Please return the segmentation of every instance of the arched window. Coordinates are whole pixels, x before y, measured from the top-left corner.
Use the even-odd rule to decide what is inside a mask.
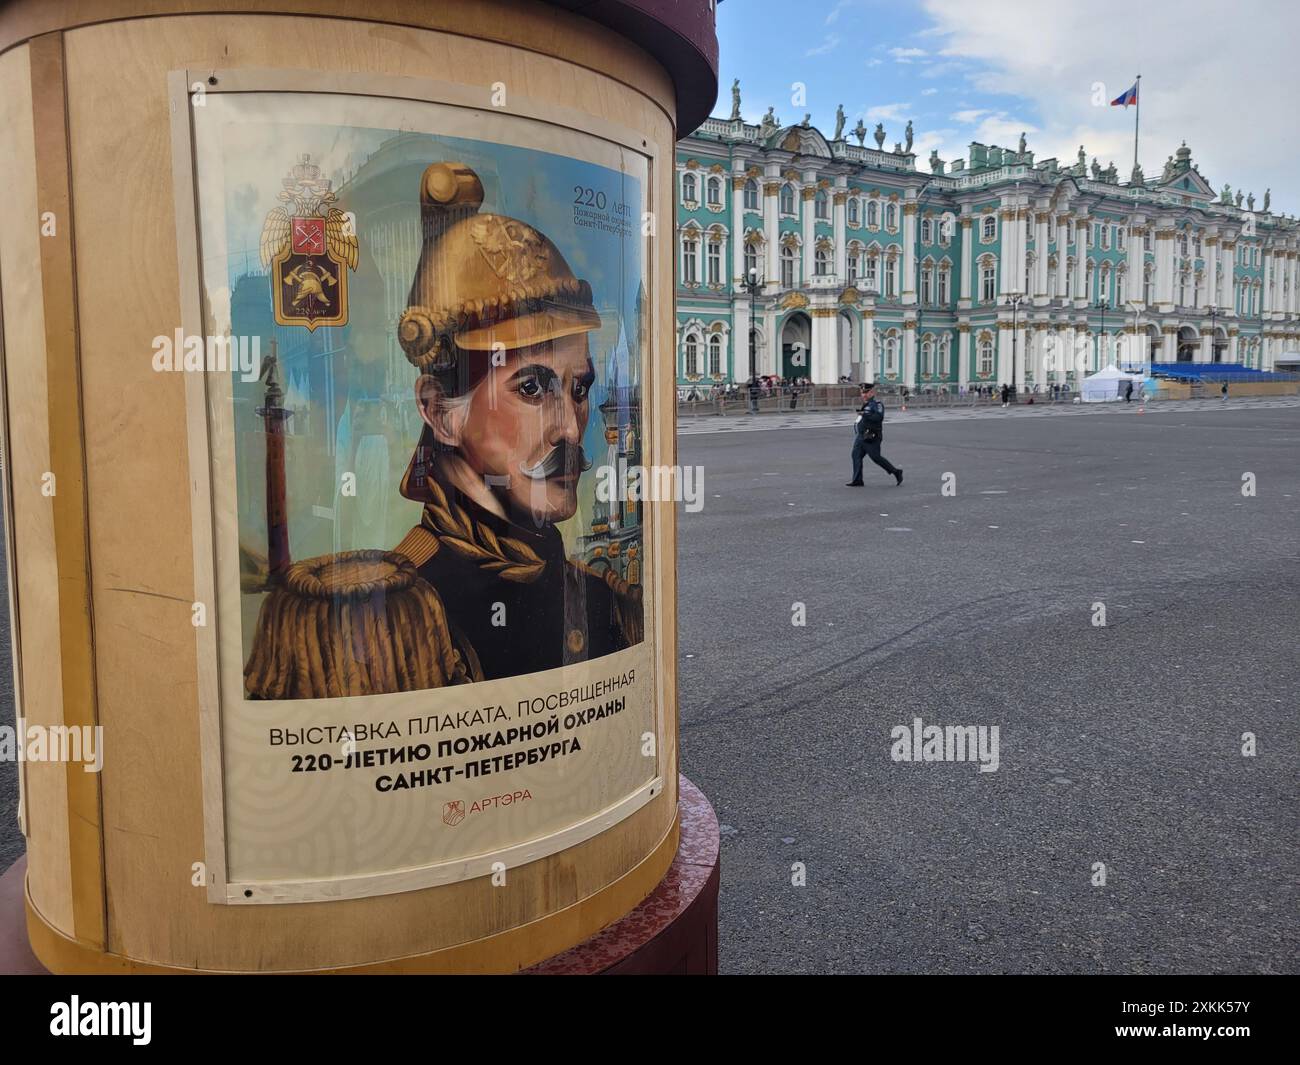
[[[715,175],[708,177],[706,185],[706,192],[708,205],[717,207],[722,205],[722,179]]]
[[[1198,270],[1194,275],[1193,306],[1198,307],[1201,305],[1202,297],[1203,274]]]
[[[861,247],[855,243],[850,243],[847,249],[846,264],[848,285],[856,285],[860,274],[860,263]]]
[[[722,377],[722,361],[723,339],[720,334],[715,333],[710,336],[708,344],[709,375],[715,378]]]
[[[831,270],[831,253],[830,249],[823,245],[816,248],[815,253],[815,257],[814,268],[816,276],[826,276],[830,274]]]
[[[885,273],[885,281],[884,294],[886,298],[896,298],[897,294],[897,257],[892,254],[886,258]]]
[[[930,245],[934,243],[933,238],[933,224],[930,218],[926,217],[921,220],[920,238],[922,245]]]
[[[683,283],[688,284],[697,284],[699,279],[699,245],[698,236],[695,231],[688,231],[683,237]]]
[[[1085,291],[1091,303],[1097,301],[1095,260],[1088,260],[1086,264],[1085,287]]]
[[[921,266],[920,295],[920,302],[924,305],[932,305],[934,295],[934,268],[932,263],[927,262]]]
[[[930,376],[933,374],[934,340],[931,335],[926,334],[921,343],[920,366],[920,372],[922,376]]]
[[[1102,263],[1100,285],[1100,299],[1109,305],[1113,305],[1111,293],[1112,271],[1111,263],[1109,261]]]
[[[819,188],[816,192],[814,197],[815,209],[815,218],[823,220],[828,219],[828,198],[824,189]]]
[[[787,183],[781,187],[779,202],[779,209],[782,214],[792,215],[796,213],[795,204],[795,194],[793,186]]]
[[[797,253],[794,247],[789,244],[782,246],[780,253],[781,285],[786,288],[791,288],[795,286]]]
[[[1151,304],[1153,300],[1154,267],[1150,264],[1146,264],[1144,268],[1143,283],[1143,299],[1146,304]]]
[[[685,347],[685,375],[690,376],[699,375],[699,338],[697,334],[691,333],[686,336]]]
[[[1190,272],[1185,266],[1181,271],[1179,277],[1179,295],[1178,304],[1185,307],[1188,303]]]
[[[866,212],[866,223],[869,228],[874,229],[879,229],[879,204],[874,198],[867,201]]]
[[[1126,244],[1126,229],[1122,226],[1117,226],[1115,239],[1116,241],[1116,249],[1121,251],[1125,250]]]
[[[977,373],[982,376],[991,376],[994,371],[994,344],[990,333],[984,333],[979,337],[978,349]]]
[[[744,270],[747,279],[751,276],[751,271],[758,271],[758,247],[753,241],[747,241],[744,246]]]
[[[897,230],[898,224],[898,208],[896,203],[891,202],[886,205],[885,212],[885,225],[888,230],[892,232]]]
[[[947,305],[950,300],[950,287],[951,273],[949,264],[945,261],[940,267],[938,277],[938,289],[937,302],[941,305]]]
[[[938,362],[936,369],[936,375],[947,378],[951,374],[951,338],[950,334],[945,333],[940,340]]]
[[[860,213],[860,204],[857,197],[853,197],[848,200],[847,211],[847,224],[855,227],[859,225]]]
[[[996,298],[996,260],[991,256],[987,256],[981,260],[980,277],[980,283],[981,303],[992,303]]]
[[[884,372],[889,375],[897,374],[898,356],[898,346],[899,342],[897,336],[892,333],[886,337],[884,348]]]
[[[996,239],[996,217],[990,214],[983,217],[982,222],[982,240],[987,242]]]
[[[879,293],[879,258],[876,252],[872,251],[866,256],[864,283],[867,290],[872,293]]]
[[[697,199],[697,181],[696,176],[692,173],[688,172],[683,175],[682,182],[682,197],[685,202],[694,203]]]
[[[759,211],[759,189],[758,182],[751,178],[746,181],[744,187],[743,200],[744,210]]]
[[[721,285],[722,259],[723,242],[721,237],[717,235],[711,235],[707,247],[707,281],[709,285]]]

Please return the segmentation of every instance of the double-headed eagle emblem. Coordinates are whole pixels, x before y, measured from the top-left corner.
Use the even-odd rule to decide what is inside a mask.
[[[352,217],[333,206],[336,200],[329,180],[322,178],[320,169],[306,154],[285,179],[278,197],[286,206],[274,207],[267,215],[261,235],[261,261],[270,268],[275,321],[282,325],[302,325],[313,331],[318,325],[343,325],[348,321],[347,273],[358,266],[358,244]]]

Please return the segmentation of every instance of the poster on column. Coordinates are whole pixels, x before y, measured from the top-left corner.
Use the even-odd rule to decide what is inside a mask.
[[[601,469],[649,462],[642,415],[650,316],[647,263],[648,158],[617,142],[537,120],[424,101],[341,93],[211,92],[190,117],[206,371],[201,409],[212,528],[216,749],[204,751],[210,861],[221,873],[209,896],[238,904],[360,897],[485,876],[575,845],[629,815],[659,792],[662,715],[651,650],[655,523],[634,499],[604,498]]]

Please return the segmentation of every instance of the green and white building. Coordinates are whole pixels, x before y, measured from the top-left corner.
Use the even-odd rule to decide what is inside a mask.
[[[933,154],[923,174],[908,143],[885,151],[879,126],[871,149],[859,123],[856,140],[828,140],[815,126],[711,118],[676,146],[677,361],[680,386],[744,380],[753,372],[829,383],[870,379],[931,390],[1015,383],[1018,388],[1068,383],[1105,366],[1183,361],[1236,363],[1267,370],[1277,355],[1300,347],[1300,223],[1225,188],[1218,194],[1198,171],[1185,144],[1172,155],[1158,181],[1135,172],[1126,184],[1080,152],[1067,166],[1054,158],[1037,162],[1022,140],[1016,150],[972,142],[967,158],[946,163]]]

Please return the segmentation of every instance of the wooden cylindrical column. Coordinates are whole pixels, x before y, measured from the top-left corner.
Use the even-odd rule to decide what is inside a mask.
[[[22,765],[28,929],[35,954],[53,972],[270,971],[511,972],[541,963],[615,922],[653,892],[678,850],[674,501],[603,511],[584,474],[544,481],[563,541],[563,637],[547,670],[513,678],[497,671],[437,560],[475,559],[490,576],[508,570],[526,597],[538,548],[511,546],[494,521],[516,518],[508,484],[398,505],[351,503],[395,470],[420,483],[463,441],[447,442],[419,381],[452,379],[440,354],[533,351],[561,384],[538,400],[572,404],[546,424],[577,434],[593,463],[674,464],[673,173],[677,129],[703,120],[717,93],[712,3],[370,0],[361,19],[347,0],[266,3],[261,0],[18,0],[0,5],[0,336],[3,342],[4,484],[18,710],[25,727],[98,741],[103,763],[30,757]],[[369,548],[376,588],[426,581],[447,617],[442,673],[466,687],[336,688],[288,707],[244,683],[243,666],[272,586],[266,576],[265,442],[244,432],[264,391],[248,361],[213,369],[211,342],[196,366],[166,365],[159,348],[194,334],[238,342],[241,330],[279,353],[276,445],[285,447],[288,541],[293,563]],[[430,165],[459,164],[481,179],[483,202],[443,220],[436,248],[418,176]],[[467,293],[459,312],[413,305],[413,277],[460,239],[458,279],[501,288]],[[610,232],[627,242],[640,292],[598,258]],[[392,166],[392,206],[357,195],[355,175]],[[302,170],[251,157],[246,144],[278,145],[301,141]],[[325,125],[355,136],[356,153],[332,158],[309,130]],[[553,742],[581,739],[580,753],[527,758],[554,712]],[[399,316],[430,325],[429,351],[403,350]],[[380,748],[415,759],[423,743],[429,760],[385,768],[362,758]],[[619,210],[583,174],[624,175]],[[596,381],[560,363],[586,337]],[[286,131],[243,142],[239,116]],[[522,649],[551,638],[547,621],[514,634]],[[333,767],[307,781],[294,757],[310,754]],[[516,192],[533,159],[552,183]],[[499,705],[509,719],[452,726]],[[314,746],[309,728],[351,727]],[[373,641],[356,667],[380,675]],[[274,232],[277,201],[294,232]],[[568,718],[555,693],[579,692]],[[627,685],[601,692],[598,671]],[[269,746],[296,727],[298,746]],[[423,291],[447,293],[446,271]],[[351,556],[327,579],[348,580]],[[446,764],[446,776],[410,776]]]

